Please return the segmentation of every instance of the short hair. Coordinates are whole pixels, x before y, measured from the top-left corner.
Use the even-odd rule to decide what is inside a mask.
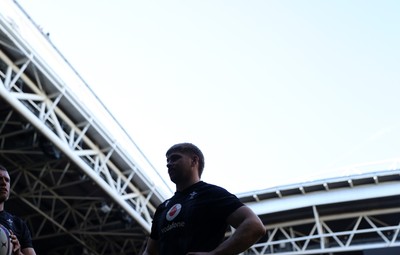
[[[198,147],[191,143],[180,143],[174,145],[166,152],[166,156],[167,156],[174,152],[178,152],[186,154],[190,154],[192,156],[194,155],[198,157],[199,158],[199,162],[198,173],[200,178],[204,169],[205,163],[205,161],[204,156],[202,152]]]
[[[8,171],[4,166],[0,164],[0,171],[4,171],[8,172]]]

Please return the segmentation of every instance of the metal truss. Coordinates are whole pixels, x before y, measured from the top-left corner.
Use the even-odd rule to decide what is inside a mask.
[[[58,169],[55,162],[38,166],[33,165],[28,169],[20,168],[12,173],[14,186],[12,187],[14,199],[19,200],[34,209],[35,213],[28,214],[25,218],[30,224],[33,230],[33,239],[38,243],[42,240],[50,239],[73,240],[73,245],[66,241],[60,242],[61,246],[53,249],[51,254],[74,254],[81,252],[83,247],[92,254],[120,254],[121,249],[134,255],[140,251],[136,250],[143,245],[142,228],[132,223],[127,214],[110,201],[104,198],[104,194],[96,196],[97,192],[83,196],[80,191],[67,193],[64,189],[70,189],[77,185],[84,186],[92,183],[85,175],[75,176],[75,170],[68,165],[63,165],[64,169]],[[22,180],[26,184],[24,189],[16,187]],[[120,240],[113,239],[117,235]]]
[[[129,150],[118,142],[75,94],[71,92],[69,85],[64,82],[43,57],[33,49],[21,29],[21,25],[28,27],[33,25],[30,21],[22,25],[23,13],[15,20],[5,15],[7,8],[15,10],[15,6],[2,0],[0,11],[0,115],[0,158],[11,170],[13,189],[13,196],[11,203],[19,204],[21,200],[24,205],[32,209],[32,213],[26,216],[34,235],[34,240],[38,242],[47,238],[64,238],[54,250],[46,249],[47,254],[133,254],[137,254],[143,245],[146,234],[150,232],[151,221],[156,207],[166,196],[164,187],[150,177],[155,171],[134,143]],[[46,39],[36,27],[32,30],[45,42],[41,43],[46,45]],[[53,53],[50,58],[63,59]],[[82,90],[87,86],[80,79]],[[134,159],[131,154],[139,155]],[[54,50],[49,43],[48,48]]]
[[[399,232],[400,224],[400,170],[397,163],[399,158],[378,162],[379,164],[384,163],[385,170],[376,171],[309,181],[301,183],[291,184],[238,194],[239,199],[246,204],[259,216],[266,226],[268,234],[244,254],[331,254],[359,254],[364,250],[389,248],[399,250],[400,242]]]
[[[337,252],[354,251],[400,246],[400,204],[393,208],[361,211],[355,212],[320,216],[316,206],[312,207],[314,217],[290,222],[284,222],[279,224],[267,225],[267,234],[263,241],[250,248],[245,254],[269,255],[272,254],[289,255],[320,254],[332,254]]]
[[[170,190],[137,147],[117,124],[111,129],[105,128],[105,120],[100,121],[87,106],[94,101],[88,102],[86,96],[77,96],[74,92],[86,94],[89,89],[72,68],[15,2],[10,0],[0,0],[0,164],[6,165],[11,174],[12,195],[5,208],[24,218],[32,231],[35,248],[39,255],[84,254],[91,255],[140,254],[144,247],[156,206],[169,196],[164,192]],[[263,192],[242,197],[242,202],[250,204],[267,226],[267,235],[243,254],[270,255],[274,254],[289,255],[322,254],[400,246],[400,209],[398,189],[399,177],[394,172],[371,177],[292,187],[272,192]],[[376,186],[373,194],[365,195],[364,191]],[[128,143],[121,144],[121,136],[114,138],[118,132]],[[339,195],[346,195],[348,199],[342,199]]]
[[[371,249],[383,249],[388,248],[400,250],[400,234],[400,171],[397,167],[388,170],[337,177],[281,186],[258,191],[252,191],[237,196],[258,214],[266,226],[267,234],[247,251],[243,254],[269,255],[276,254],[289,255],[330,254],[359,254],[363,251]]]

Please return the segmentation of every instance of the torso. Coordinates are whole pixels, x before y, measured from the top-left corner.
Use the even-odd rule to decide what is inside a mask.
[[[199,182],[181,192],[176,192],[174,196],[159,206],[153,220],[152,238],[158,240],[160,247],[160,254],[176,255],[185,254],[190,251],[209,251],[213,249],[223,240],[227,227],[226,218],[235,210],[243,205],[235,196],[220,187],[202,182]]]
[[[25,223],[19,218],[3,210],[4,211],[0,211],[0,224],[7,228],[7,229],[12,231],[17,237],[19,241],[22,248],[32,247],[32,242],[30,233]]]

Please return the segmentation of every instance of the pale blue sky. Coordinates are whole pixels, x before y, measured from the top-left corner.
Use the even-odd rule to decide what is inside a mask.
[[[50,39],[78,71],[130,134],[161,174],[167,178],[164,153],[172,144],[180,142],[193,142],[203,150],[206,158],[205,181],[223,186],[235,193],[303,181],[358,172],[344,168],[351,165],[400,158],[400,119],[399,115],[400,75],[400,1],[390,1],[321,1],[280,0],[270,1],[193,1],[71,0],[65,1],[43,0],[39,1],[17,0],[34,20],[50,35]],[[388,165],[375,165],[367,170],[386,170]]]

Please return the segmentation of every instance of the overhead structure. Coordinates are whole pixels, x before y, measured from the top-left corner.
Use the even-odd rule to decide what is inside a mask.
[[[400,254],[400,169],[374,172],[289,185],[264,190],[245,193],[240,195],[240,199],[253,209],[261,218],[267,227],[267,235],[249,250],[246,255],[288,255],[323,254],[367,255],[383,255]]]
[[[50,38],[33,22],[15,0],[0,0],[0,163],[9,169],[12,181],[12,195],[5,208],[25,219],[32,231],[36,252],[42,255],[110,255],[141,254],[149,231],[155,208],[173,193],[133,141],[92,92],[90,88],[51,42]],[[381,171],[282,186],[239,194],[240,200],[252,208],[262,218],[268,233],[244,255],[303,255],[307,254],[378,255],[400,254],[400,171],[398,167],[387,167]]]
[[[6,206],[26,218],[34,231],[33,235],[39,254],[118,254],[137,254],[144,244],[144,239],[150,230],[152,216],[156,207],[171,192],[166,184],[131,139],[109,114],[85,83],[51,43],[47,37],[14,1],[0,0],[0,162],[8,168],[11,173],[13,198]]]

